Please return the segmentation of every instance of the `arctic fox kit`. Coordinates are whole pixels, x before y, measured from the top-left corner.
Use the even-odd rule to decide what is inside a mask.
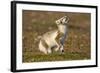
[[[55,21],[58,28],[55,30],[54,30],[47,32],[41,36],[41,38],[39,42],[39,50],[44,53],[46,54],[51,53],[52,53],[53,49],[55,51],[60,51],[62,54],[64,51],[64,50],[63,46],[66,38],[67,32],[67,24],[69,20],[70,19],[66,16],[63,17]]]

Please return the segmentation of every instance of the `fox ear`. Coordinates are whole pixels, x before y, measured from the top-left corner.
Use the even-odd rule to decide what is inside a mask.
[[[64,23],[68,23],[69,22],[69,18],[66,19],[68,20]]]

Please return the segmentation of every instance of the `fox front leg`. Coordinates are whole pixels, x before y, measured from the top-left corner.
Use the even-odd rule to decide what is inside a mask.
[[[59,46],[57,42],[57,45],[55,49],[56,53],[59,49]]]
[[[64,48],[62,44],[60,47],[60,52],[63,53],[64,53]]]
[[[49,54],[53,52],[52,51],[50,47],[47,49],[47,53]]]

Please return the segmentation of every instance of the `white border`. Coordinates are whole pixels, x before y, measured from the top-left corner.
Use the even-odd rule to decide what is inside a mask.
[[[95,56],[96,58],[95,53],[96,53],[95,46],[96,48],[95,42],[96,44],[95,39],[96,38],[95,35],[96,31],[95,26],[96,28],[95,24],[96,26],[95,22],[96,24],[95,18],[96,20],[95,12],[96,14],[96,10],[92,8],[88,8],[76,7],[69,7],[65,6],[67,7],[59,6],[51,6],[39,5],[35,5],[21,4],[17,4],[17,25],[16,23],[17,27],[17,31],[16,36],[17,34],[17,39],[16,44],[17,42],[17,46],[16,50],[17,48],[17,53],[16,53],[17,55],[17,59],[16,57],[17,63],[16,62],[17,68],[17,70],[28,69],[32,69],[45,68],[60,67],[65,67],[78,66],[93,65],[95,65]],[[92,38],[91,43],[91,60],[81,60],[77,61],[79,60],[75,61],[76,60],[72,61],[61,61],[57,62],[59,61],[55,62],[46,62],[30,63],[22,63],[22,12],[23,8],[25,10],[35,10],[50,11],[58,11],[62,12],[60,11],[65,12],[78,12],[87,13],[91,13],[91,40]]]

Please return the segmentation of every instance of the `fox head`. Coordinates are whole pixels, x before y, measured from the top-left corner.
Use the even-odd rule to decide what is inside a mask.
[[[57,25],[66,25],[68,23],[69,19],[67,16],[63,16],[63,17],[55,21]]]

